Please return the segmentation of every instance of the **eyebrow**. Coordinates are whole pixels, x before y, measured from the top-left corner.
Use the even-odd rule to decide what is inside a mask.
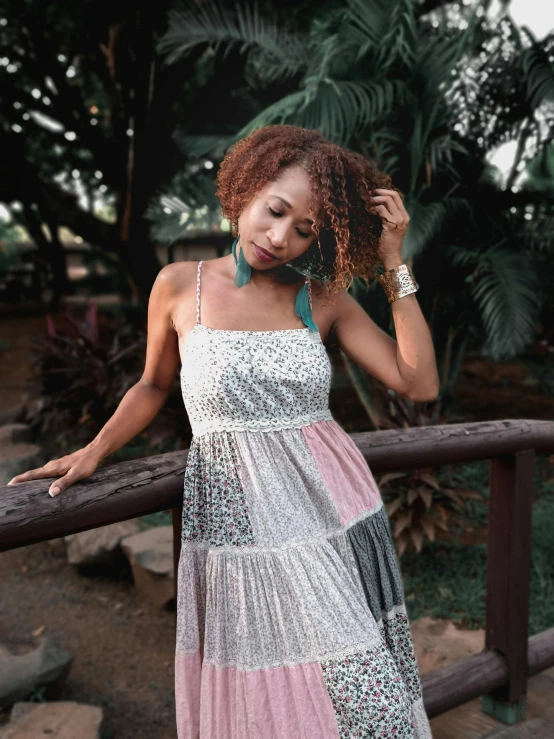
[[[279,196],[275,195],[270,195],[270,197],[274,197],[280,200],[283,204],[289,208],[292,208],[291,204],[283,198]],[[310,219],[304,217],[303,221],[309,223],[307,224],[313,225],[314,221]]]

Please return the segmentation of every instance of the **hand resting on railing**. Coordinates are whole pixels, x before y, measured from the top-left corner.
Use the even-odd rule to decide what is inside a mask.
[[[172,319],[174,304],[182,293],[182,283],[185,278],[190,294],[195,289],[196,263],[183,263],[182,267],[174,264],[162,268],[153,287],[149,301],[148,314],[148,334],[145,368],[141,379],[127,391],[113,415],[90,444],[64,457],[50,461],[43,467],[25,472],[12,478],[9,485],[45,478],[58,478],[50,485],[49,492],[52,497],[68,488],[74,483],[92,475],[102,460],[121,448],[149,425],[163,406],[173,385],[180,359],[177,334],[173,326]]]
[[[53,498],[56,494],[55,489],[59,488],[58,493],[64,491],[74,483],[92,475],[103,459],[118,450],[139,433],[151,422],[165,402],[168,392],[157,390],[142,379],[129,389],[113,415],[92,441],[84,447],[66,456],[50,461],[43,467],[25,472],[14,477],[8,484],[16,484],[44,478],[59,478],[50,485],[49,492]]]
[[[87,446],[61,458],[49,461],[42,467],[27,471],[12,478],[8,485],[12,485],[39,479],[56,477],[49,489],[49,494],[53,497],[62,492],[75,482],[91,476],[97,468],[102,457],[99,453],[92,450]]]

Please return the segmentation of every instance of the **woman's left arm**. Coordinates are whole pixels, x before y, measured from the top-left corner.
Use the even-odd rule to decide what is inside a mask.
[[[391,304],[396,335],[396,341],[379,328],[352,296],[344,290],[336,301],[333,328],[338,345],[352,361],[401,395],[419,402],[435,400],[439,390],[439,379],[431,334],[414,293],[395,300]],[[397,191],[377,189],[373,198],[375,211],[383,219],[383,231],[378,252],[385,271],[398,267],[402,263],[402,244],[409,221],[409,217]]]

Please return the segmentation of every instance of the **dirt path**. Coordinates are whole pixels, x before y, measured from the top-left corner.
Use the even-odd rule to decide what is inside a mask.
[[[104,712],[103,739],[175,739],[174,684],[175,612],[164,611],[137,599],[129,570],[113,573],[113,577],[80,575],[73,566],[67,563],[62,539],[58,539],[0,554],[0,637],[30,638],[34,631],[45,625],[43,634],[52,637],[75,658],[61,698],[101,706]],[[21,404],[27,389],[26,384],[31,374],[30,347],[35,337],[44,333],[44,317],[40,315],[18,315],[2,312],[1,334],[3,350],[1,354],[0,409]],[[9,720],[9,711],[0,711],[0,726]]]
[[[0,640],[8,635],[27,639],[38,627],[45,626],[43,634],[52,638],[73,655],[74,660],[61,698],[103,707],[103,739],[176,739],[174,711],[174,672],[175,612],[163,610],[138,600],[129,574],[124,570],[112,577],[79,575],[73,566],[67,563],[62,540],[58,539],[0,554]],[[0,710],[0,725],[7,722],[10,712]]]

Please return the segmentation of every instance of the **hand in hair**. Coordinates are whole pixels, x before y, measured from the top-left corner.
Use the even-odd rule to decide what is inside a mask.
[[[396,191],[382,188],[377,188],[372,192],[376,193],[370,198],[373,204],[372,211],[381,216],[383,227],[378,252],[380,261],[387,267],[387,263],[394,261],[402,262],[402,245],[410,219],[402,201],[400,194]]]

